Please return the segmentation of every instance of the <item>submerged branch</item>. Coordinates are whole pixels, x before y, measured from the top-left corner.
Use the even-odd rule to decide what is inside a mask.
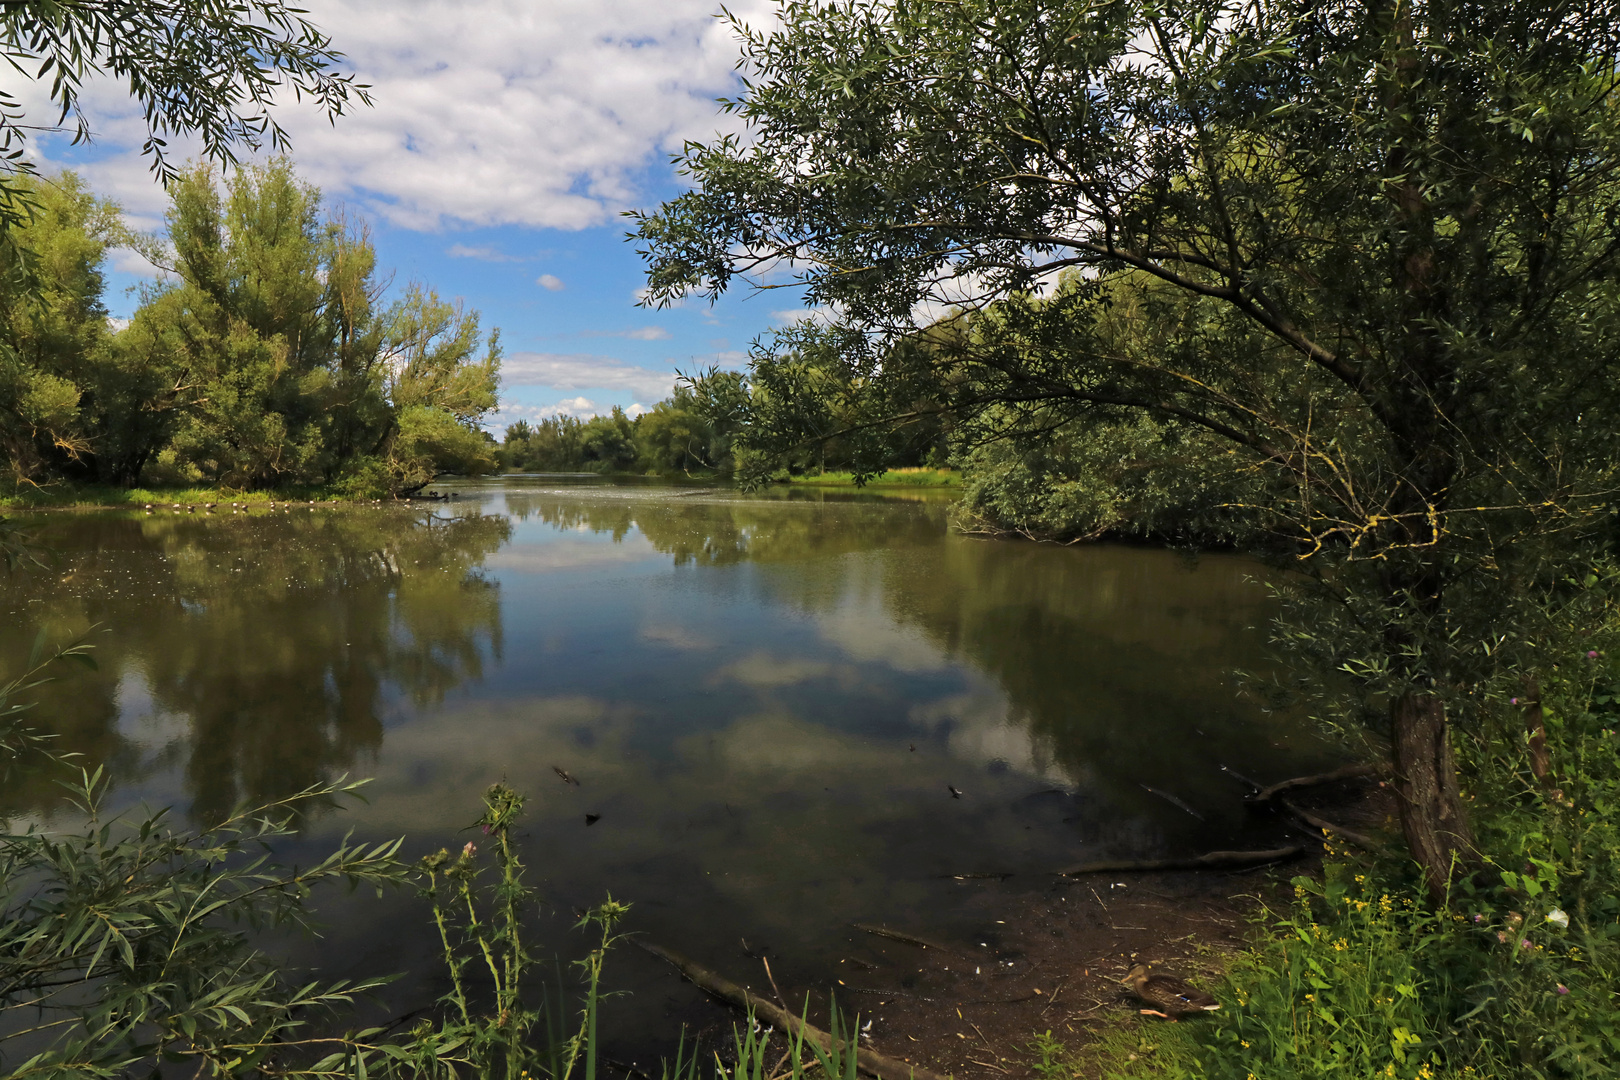
[[[1091,873],[1114,871],[1144,871],[1189,870],[1215,868],[1250,868],[1299,857],[1305,849],[1297,844],[1279,848],[1254,851],[1216,851],[1193,857],[1150,860],[1105,860],[1078,864],[1054,872],[1059,876],[1074,876]]]
[[[689,959],[648,941],[635,939],[640,948],[676,967],[686,979],[710,995],[762,1019],[786,1032],[798,1035],[830,1052],[837,1045],[830,1034],[815,1027],[766,1000],[751,994],[745,989]],[[843,1046],[856,1052],[859,1071],[882,1080],[947,1080],[937,1073],[886,1056],[866,1048]]]

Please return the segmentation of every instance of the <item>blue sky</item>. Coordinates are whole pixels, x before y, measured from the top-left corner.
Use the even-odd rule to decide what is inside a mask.
[[[500,327],[506,352],[501,409],[489,426],[561,412],[581,415],[652,403],[669,392],[675,369],[742,366],[749,343],[772,325],[795,319],[801,302],[789,292],[739,293],[712,307],[698,299],[662,312],[635,306],[643,265],[625,239],[624,209],[652,207],[681,190],[667,159],[687,139],[706,139],[737,126],[713,102],[736,89],[737,44],[731,28],[715,17],[719,0],[357,0],[308,0],[309,17],[330,33],[354,74],[371,85],[376,104],[330,124],[312,108],[291,103],[277,114],[292,140],[299,174],[321,187],[331,205],[368,221],[382,266],[399,286],[418,280],[481,311],[485,327]],[[86,86],[82,101],[97,139],[89,148],[70,148],[63,137],[46,135],[33,143],[33,156],[46,169],[71,165],[101,194],[118,200],[137,229],[160,230],[165,199],[138,152],[146,131],[123,86],[110,80]],[[155,272],[131,251],[114,257],[108,308],[126,318],[135,301],[127,290]],[[41,92],[12,72],[0,79],[38,123],[52,119]],[[750,25],[769,25],[768,0],[731,5]]]

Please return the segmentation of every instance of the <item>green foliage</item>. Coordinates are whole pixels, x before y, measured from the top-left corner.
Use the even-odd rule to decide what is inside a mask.
[[[366,231],[324,214],[319,191],[299,181],[287,161],[237,169],[223,185],[213,169],[200,165],[174,179],[168,223],[171,252],[151,238],[131,237],[119,223],[117,207],[90,197],[70,174],[36,191],[38,210],[26,226],[11,230],[25,257],[14,274],[0,277],[0,451],[14,485],[68,479],[134,486],[145,480],[254,489],[341,482],[343,491],[363,495],[417,489],[444,471],[478,474],[496,463],[478,422],[496,405],[500,357],[498,332],[483,340],[478,315],[413,284],[396,302],[386,304]],[[133,244],[175,272],[178,282],[150,287],[129,326],[113,334],[101,303],[102,261],[111,243]]]
[[[114,206],[89,194],[74,175],[65,173],[50,180],[18,179],[10,182],[31,200],[33,208],[26,221],[8,230],[15,248],[0,250],[0,450],[13,483],[31,480],[55,465],[80,461],[89,453],[104,414],[102,407],[80,408],[86,394],[95,402],[114,400],[128,391],[122,373],[109,356],[107,314],[102,302],[104,279],[101,268],[107,247],[130,239]]]
[[[162,3],[118,0],[96,4],[30,3],[7,5],[0,15],[0,43],[13,70],[41,86],[54,125],[72,116],[76,144],[94,138],[89,119],[80,109],[79,93],[84,81],[106,74],[125,84],[145,119],[148,135],[142,150],[165,183],[178,175],[167,155],[170,140],[183,134],[199,138],[207,159],[234,163],[238,146],[256,151],[266,138],[278,151],[287,149],[287,135],[270,113],[271,105],[291,92],[298,100],[310,99],[332,120],[343,113],[352,99],[369,104],[366,87],[332,69],[341,56],[302,11],[275,0],[223,5],[204,0],[168,0]],[[0,152],[8,174],[0,183],[0,235],[10,242],[9,229],[26,220],[35,203],[32,189],[22,182],[33,169],[26,156],[27,134],[42,122],[28,117],[18,96],[0,91]]]
[[[1263,542],[1254,525],[1252,509],[1263,497],[1254,470],[1241,468],[1234,451],[1196,428],[1139,414],[1079,427],[1059,425],[1037,437],[984,441],[964,449],[959,458],[964,476],[960,523],[968,529],[1016,533],[1036,539],[1075,540],[1106,536],[1165,537],[1207,545]]]
[[[655,404],[652,409],[636,418],[634,436],[638,464],[653,472],[690,474],[695,470],[710,473],[728,473],[733,465],[732,445],[748,406],[748,392],[740,373],[712,370],[700,378],[680,382],[671,397]]]
[[[259,1065],[270,1052],[294,1051],[312,1041],[312,1020],[381,984],[377,981],[288,983],[272,960],[251,945],[254,927],[304,924],[310,891],[328,880],[378,887],[404,882],[409,869],[395,858],[398,841],[372,845],[343,843],[309,867],[293,870],[274,865],[264,853],[267,845],[290,834],[298,813],[353,791],[360,785],[339,780],[254,809],[243,809],[197,832],[173,828],[163,812],[142,817],[106,816],[101,805],[107,783],[99,767],[67,783],[73,827],[35,826],[0,837],[0,1011],[7,1017],[0,1045],[33,1046],[8,1066],[10,1077],[114,1076],[160,1057],[199,1070],[233,1073]],[[61,758],[25,723],[27,707],[16,698],[39,685],[48,664],[90,657],[80,645],[32,661],[27,672],[0,688],[0,740],[8,754]]]
[[[680,386],[673,395],[633,419],[616,405],[610,413],[583,420],[569,416],[547,417],[532,425],[521,421],[508,429],[500,457],[509,470],[559,472],[726,474],[732,470],[731,429],[708,395]],[[721,372],[716,378],[739,386],[741,376]]]

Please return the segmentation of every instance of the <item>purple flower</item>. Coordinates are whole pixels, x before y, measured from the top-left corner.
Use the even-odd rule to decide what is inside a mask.
[[[1521,948],[1527,950],[1533,948],[1532,942],[1527,938],[1520,941]]]
[[[1519,699],[1516,696],[1510,699],[1510,705],[1516,705],[1519,703]]]
[[[1483,914],[1475,913],[1472,918],[1472,921],[1476,924],[1483,922],[1485,918]]]
[[[1596,659],[1598,656],[1598,652],[1594,650],[1590,650],[1587,654],[1587,659]]]
[[[483,834],[487,836],[491,833],[491,826],[487,824],[482,826],[482,830]]]
[[[1558,984],[1556,987],[1556,992],[1560,995],[1566,995],[1570,993],[1569,989],[1564,984]]]

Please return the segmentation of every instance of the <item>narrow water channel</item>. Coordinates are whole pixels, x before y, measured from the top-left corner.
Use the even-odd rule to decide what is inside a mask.
[[[1039,889],[1051,869],[1083,859],[1188,852],[1275,839],[1245,814],[1223,764],[1275,778],[1321,764],[1325,748],[1241,696],[1233,671],[1260,668],[1269,609],[1258,566],[1244,559],[1105,545],[1055,547],[953,534],[943,499],[810,491],[748,496],[725,490],[513,477],[463,486],[454,503],[222,513],[116,512],[40,515],[37,539],[57,553],[50,571],[11,575],[0,594],[0,670],[15,671],[41,627],[56,641],[91,631],[100,667],[45,688],[37,719],[113,776],[115,802],[171,805],[199,820],[345,773],[373,777],[367,802],[311,819],[301,844],[312,850],[351,829],[364,838],[407,834],[413,854],[464,841],[484,786],[502,779],[530,796],[524,852],[551,914],[541,937],[565,950],[572,909],[611,894],[634,905],[630,928],[711,960],[769,948],[784,980],[826,969],[855,922],[881,922],[947,937],[990,934],[971,898],[982,874]],[[333,905],[324,941],[291,945],[297,957],[337,973],[413,969],[404,998],[436,993],[430,927],[417,899]],[[12,821],[49,819],[59,805],[47,777],[17,779],[3,793]]]

